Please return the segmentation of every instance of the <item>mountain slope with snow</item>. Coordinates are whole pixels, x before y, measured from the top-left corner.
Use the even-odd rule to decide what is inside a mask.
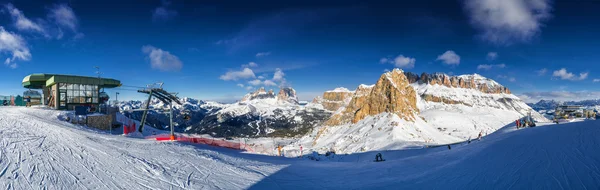
[[[453,143],[477,138],[480,134],[484,136],[512,123],[516,120],[530,114],[535,120],[543,122],[549,121],[533,110],[516,96],[510,93],[509,89],[492,80],[477,74],[472,75],[450,76],[441,73],[416,75],[396,69],[382,75],[375,85],[368,88],[364,85],[358,87],[348,104],[341,107],[345,111],[336,111],[332,117],[324,125],[317,128],[299,143],[306,144],[311,149],[322,153],[332,151],[339,153],[352,153],[376,150],[402,149],[414,146],[422,146]]]
[[[280,88],[279,94],[275,94],[272,90],[266,91],[263,87],[246,95],[241,101],[230,104],[222,104],[214,102],[197,100],[190,98],[181,98],[182,105],[174,105],[174,112],[175,131],[196,134],[208,134],[215,137],[294,137],[306,134],[316,125],[321,123],[332,115],[328,111],[318,107],[304,106],[300,105],[294,89],[289,87]],[[148,125],[161,129],[168,130],[169,123],[168,106],[157,99],[151,99],[150,108],[147,121]],[[141,109],[143,104],[141,101],[120,102],[119,106],[126,116],[136,120],[142,120],[142,111],[131,112],[127,110]],[[186,115],[191,116],[186,119]]]
[[[421,84],[413,83],[412,85],[417,92],[418,96],[417,104],[421,112],[420,116],[427,121],[429,125],[443,132],[461,139],[466,140],[470,138],[476,138],[481,131],[485,134],[493,132],[506,125],[514,123],[515,120],[526,116],[530,113],[535,120],[542,121],[549,121],[533,110],[516,96],[512,94],[501,93],[497,94],[484,93],[475,89],[451,88],[440,85]],[[441,101],[426,99],[429,97],[441,97]]]
[[[482,139],[469,144],[453,145],[451,151],[445,147],[360,153],[349,155],[338,155],[330,161],[324,160],[318,162],[306,159],[274,157],[241,153],[233,150],[125,137],[70,124],[56,119],[64,112],[20,107],[0,107],[0,182],[0,186],[9,189],[551,189],[555,188],[570,189],[600,189],[600,154],[597,146],[600,142],[600,121],[588,121],[542,126],[517,130],[512,126],[505,127]],[[382,153],[386,162],[372,162],[376,153]]]

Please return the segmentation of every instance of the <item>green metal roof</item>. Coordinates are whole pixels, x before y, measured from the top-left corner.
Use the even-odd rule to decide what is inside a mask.
[[[22,82],[23,87],[31,89],[41,89],[45,87],[48,87],[57,83],[87,84],[98,85],[102,88],[113,88],[121,86],[121,82],[118,80],[106,78],[89,77],[83,76],[68,75],[48,74],[32,74],[25,77]]]

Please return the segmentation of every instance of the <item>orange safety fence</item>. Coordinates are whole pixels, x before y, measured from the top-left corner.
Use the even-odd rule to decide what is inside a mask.
[[[223,140],[216,139],[212,138],[196,137],[178,134],[175,137],[175,141],[191,143],[198,144],[202,144],[220,147],[228,148],[238,150],[243,150],[252,152],[252,149],[244,144],[245,143],[234,142]],[[171,140],[171,138],[170,134],[161,134],[159,135],[155,135],[147,137],[145,138],[148,139],[154,139],[158,141],[167,141]]]

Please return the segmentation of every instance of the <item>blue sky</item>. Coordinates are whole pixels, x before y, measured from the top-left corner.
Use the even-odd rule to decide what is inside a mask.
[[[0,67],[0,95],[21,94],[24,90],[20,84],[23,77],[32,73],[56,73],[95,76],[95,66],[101,66],[102,76],[118,79],[126,86],[143,86],[150,83],[163,82],[166,89],[186,96],[207,100],[230,101],[238,99],[250,90],[263,86],[277,90],[281,86],[291,86],[297,90],[300,99],[309,100],[327,90],[342,86],[353,90],[360,84],[373,84],[384,71],[398,67],[411,72],[443,72],[455,75],[477,73],[500,82],[527,101],[546,99],[571,100],[600,98],[599,47],[600,19],[600,1],[586,1],[510,0],[505,1],[483,0],[393,2],[389,1],[258,1],[222,2],[141,0],[137,1],[46,1],[21,0],[2,2],[0,16],[0,59],[4,63]],[[132,87],[108,90],[111,95],[118,91],[121,99],[143,99]]]

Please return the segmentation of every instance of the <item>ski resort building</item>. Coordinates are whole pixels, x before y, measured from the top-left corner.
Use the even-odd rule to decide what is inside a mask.
[[[558,118],[562,118],[579,117],[583,117],[584,115],[584,107],[579,105],[562,105],[556,107],[554,116]]]
[[[48,74],[32,74],[25,77],[22,82],[23,87],[29,89],[38,89],[42,90],[44,103],[50,107],[57,109],[61,109],[73,110],[75,106],[84,106],[97,107],[101,103],[102,96],[101,89],[106,88],[113,88],[121,86],[121,82],[118,80],[107,78],[91,77],[70,75]]]

